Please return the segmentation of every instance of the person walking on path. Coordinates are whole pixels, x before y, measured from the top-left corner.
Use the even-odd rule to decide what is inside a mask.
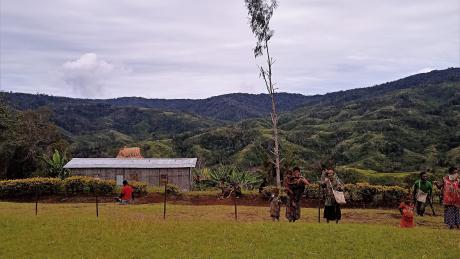
[[[326,218],[327,224],[330,221],[336,221],[337,224],[341,218],[341,211],[340,206],[337,202],[334,195],[334,190],[339,191],[343,189],[343,184],[333,169],[327,169],[322,173],[321,180],[321,184],[323,188],[324,192],[325,202],[325,206],[324,210],[323,217]]]
[[[432,183],[428,180],[428,176],[426,172],[421,172],[420,175],[420,179],[419,179],[414,183],[413,190],[413,199],[416,206],[416,211],[417,215],[422,216],[424,216],[425,210],[427,203],[427,202],[431,202],[432,194],[432,187],[433,189]]]
[[[441,189],[443,193],[444,215],[444,223],[448,225],[450,229],[453,229],[455,225],[457,229],[460,228],[460,195],[459,182],[458,169],[454,167],[450,167],[448,171],[448,175],[444,176],[442,182],[434,182],[437,187]]]

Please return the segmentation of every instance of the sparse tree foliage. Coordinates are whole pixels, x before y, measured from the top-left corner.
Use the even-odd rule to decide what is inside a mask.
[[[266,65],[260,65],[259,67],[260,75],[263,79],[268,92],[271,98],[272,109],[271,114],[271,118],[273,129],[273,137],[274,145],[273,152],[274,160],[270,161],[275,165],[277,187],[281,188],[280,171],[280,156],[278,130],[278,125],[279,117],[277,113],[275,95],[277,88],[275,88],[275,84],[272,79],[272,67],[275,61],[270,55],[269,48],[269,42],[275,32],[269,28],[269,24],[275,8],[277,7],[277,0],[245,0],[248,12],[250,27],[257,40],[254,50],[254,54],[256,58],[265,54],[266,56]]]

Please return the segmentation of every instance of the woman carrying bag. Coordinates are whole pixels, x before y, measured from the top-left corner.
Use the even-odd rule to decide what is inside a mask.
[[[325,201],[324,216],[322,217],[326,218],[327,223],[334,220],[338,223],[341,218],[341,212],[340,205],[346,203],[342,190],[343,190],[343,184],[336,174],[333,169],[328,169],[323,172],[321,178],[321,184],[323,188],[324,192]]]

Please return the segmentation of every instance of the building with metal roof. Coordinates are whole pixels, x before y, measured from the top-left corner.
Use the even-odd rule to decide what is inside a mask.
[[[102,179],[112,179],[117,181],[118,185],[124,180],[145,182],[149,185],[154,186],[159,186],[161,182],[160,177],[167,175],[169,183],[174,184],[185,190],[190,190],[192,186],[192,168],[196,167],[197,158],[109,158],[74,158],[63,167],[71,170],[72,175],[88,176],[95,177]]]

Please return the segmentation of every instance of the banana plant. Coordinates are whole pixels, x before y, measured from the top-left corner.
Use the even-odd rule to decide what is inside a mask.
[[[65,154],[66,153],[62,154],[57,150],[55,150],[51,157],[47,157],[46,155],[42,155],[41,157],[43,161],[47,164],[49,176],[53,177],[57,177],[63,179],[70,176],[70,172],[69,170],[64,168],[65,164],[69,161],[68,160]]]
[[[226,183],[232,185],[237,185],[245,189],[252,189],[263,181],[258,175],[245,171],[241,171],[234,167],[226,167],[222,166],[214,169],[211,169],[209,173],[209,184],[212,186],[218,186],[222,179]]]

